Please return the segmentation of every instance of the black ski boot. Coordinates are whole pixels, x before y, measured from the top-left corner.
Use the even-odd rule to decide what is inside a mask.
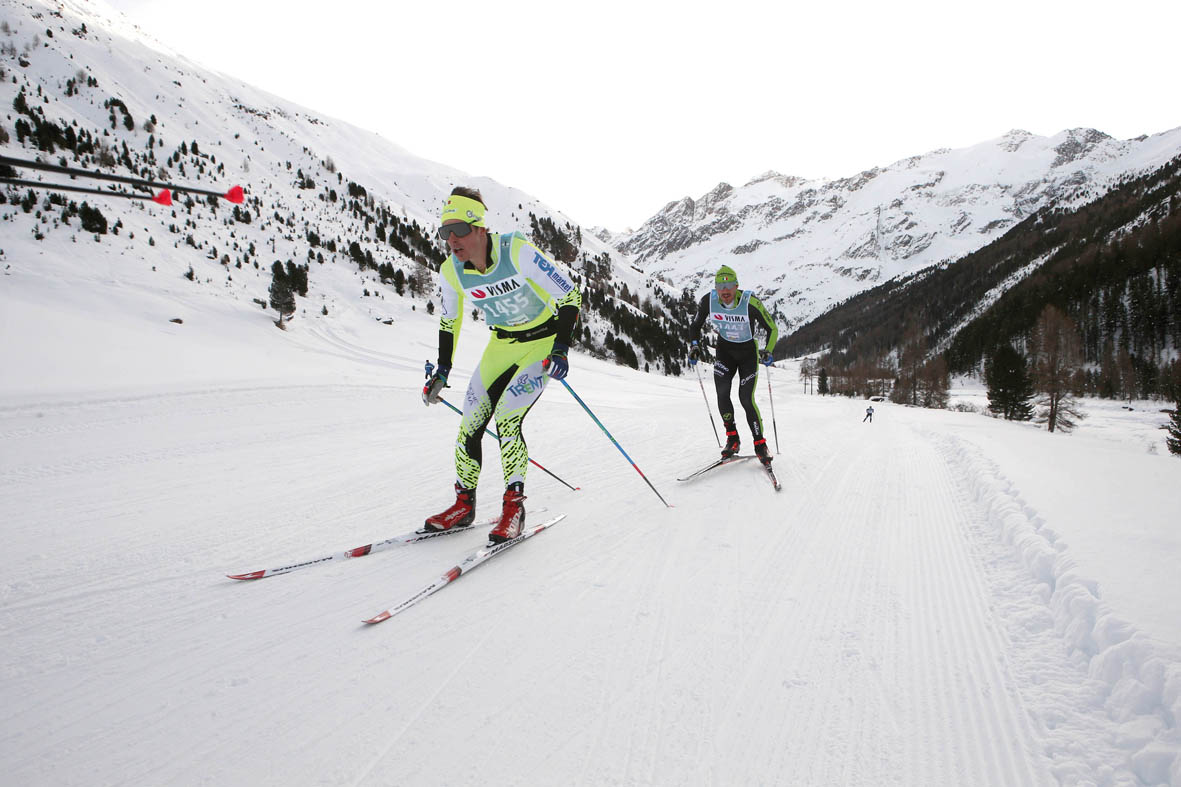
[[[773,459],[766,444],[765,438],[758,438],[754,444],[755,452],[760,461],[764,466],[768,467],[772,464]]]
[[[721,457],[724,459],[729,458],[738,453],[740,446],[740,442],[736,427],[732,426],[728,426],[726,431],[727,439],[726,443],[721,452]]]

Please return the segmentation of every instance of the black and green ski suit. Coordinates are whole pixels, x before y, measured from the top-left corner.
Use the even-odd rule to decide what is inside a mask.
[[[745,412],[753,438],[757,441],[764,437],[760,412],[753,398],[758,379],[760,353],[754,335],[754,325],[760,326],[767,334],[764,351],[771,352],[778,338],[777,326],[760,301],[749,291],[739,289],[729,308],[722,303],[715,290],[702,296],[696,315],[689,329],[689,341],[697,341],[707,320],[713,323],[719,333],[714,369],[714,378],[719,410],[728,431],[734,430],[735,421],[731,393],[734,376],[739,375],[739,400]]]

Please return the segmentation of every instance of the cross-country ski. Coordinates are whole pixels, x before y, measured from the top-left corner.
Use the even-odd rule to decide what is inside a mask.
[[[253,580],[288,573],[296,570],[338,561],[365,556],[390,548],[419,542],[468,531],[494,526],[499,520],[498,516],[484,521],[443,531],[426,531],[421,529],[370,544],[275,568],[235,574],[227,574],[228,578],[238,580]],[[540,513],[546,509],[540,508],[533,513]]]
[[[550,527],[566,517],[563,513],[543,523],[525,527],[521,534],[507,541],[494,544],[490,543],[472,553],[437,579],[425,586],[402,601],[363,621],[366,625],[380,623],[418,603],[485,562]]]
[[[683,482],[692,480],[700,477],[713,470],[722,466],[756,458],[754,455],[736,455],[718,459],[703,467],[683,477],[679,477],[677,480]]]

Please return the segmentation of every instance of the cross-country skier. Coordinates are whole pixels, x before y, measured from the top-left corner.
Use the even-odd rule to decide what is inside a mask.
[[[440,268],[440,295],[441,307],[438,366],[423,388],[423,400],[427,405],[437,403],[448,382],[467,297],[479,308],[493,333],[468,386],[455,450],[456,500],[450,508],[425,520],[425,531],[440,531],[473,523],[477,488],[482,462],[482,439],[488,422],[495,414],[505,486],[501,519],[488,535],[491,542],[500,543],[520,535],[525,520],[524,487],[529,454],[521,431],[522,421],[542,393],[548,377],[561,380],[569,371],[567,355],[581,303],[581,293],[570,276],[519,233],[490,233],[484,223],[486,207],[478,190],[457,186],[443,207],[438,233],[452,253]]]
[[[721,454],[724,459],[737,453],[740,445],[731,397],[732,380],[739,375],[739,400],[745,412],[754,442],[755,452],[763,464],[769,466],[773,458],[766,444],[761,417],[754,399],[759,363],[769,366],[773,363],[772,352],[778,337],[777,326],[760,301],[748,290],[739,290],[736,272],[724,264],[716,273],[714,290],[702,296],[696,316],[689,330],[690,346],[690,365],[706,358],[705,352],[697,343],[707,318],[720,333],[714,365],[714,377],[719,408],[725,427],[727,440]],[[753,329],[757,323],[766,332],[767,338],[762,351],[758,348]]]
[[[871,404],[871,406],[867,407],[866,414],[863,419],[863,423],[867,421],[872,422],[873,417],[874,409]]]

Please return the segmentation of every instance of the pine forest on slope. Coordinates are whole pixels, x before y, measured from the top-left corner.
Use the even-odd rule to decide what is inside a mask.
[[[631,269],[626,260],[569,220],[517,190],[414,157],[375,136],[196,67],[115,21],[99,17],[91,7],[53,2],[18,8],[0,33],[0,101],[14,110],[0,125],[0,148],[6,155],[91,170],[116,171],[137,177],[202,185],[239,181],[246,187],[247,203],[232,208],[189,196],[170,211],[106,199],[75,200],[65,192],[8,186],[0,191],[0,204],[20,206],[4,218],[39,239],[56,232],[70,233],[77,240],[116,238],[188,246],[192,253],[189,267],[174,272],[203,287],[221,286],[235,298],[264,308],[274,263],[308,278],[298,308],[300,319],[316,320],[334,307],[362,307],[379,314],[384,297],[412,297],[428,310],[444,246],[432,235],[437,209],[454,184],[471,184],[483,189],[497,230],[520,230],[547,252],[567,263],[584,289],[586,307],[577,337],[582,350],[636,368],[680,375],[683,365],[683,328],[689,317],[673,307],[679,293]],[[334,304],[317,282],[321,265],[355,266],[358,282],[349,304]],[[0,177],[39,178],[31,170],[3,167]]]
[[[861,293],[785,338],[783,351],[790,356],[824,352],[817,363],[835,377],[846,378],[848,390],[865,392],[869,379],[892,376],[890,361],[913,343],[926,361],[945,353],[949,370],[954,373],[979,372],[986,357],[1001,343],[1024,347],[1039,315],[1049,304],[1065,312],[1079,328],[1085,368],[1080,379],[1080,393],[1109,397],[1140,398],[1160,397],[1174,402],[1181,398],[1181,368],[1176,355],[1181,343],[1181,160],[1181,156],[1154,172],[1125,182],[1099,199],[1072,210],[1045,208],[1016,226],[999,239],[952,265],[934,267]]]

